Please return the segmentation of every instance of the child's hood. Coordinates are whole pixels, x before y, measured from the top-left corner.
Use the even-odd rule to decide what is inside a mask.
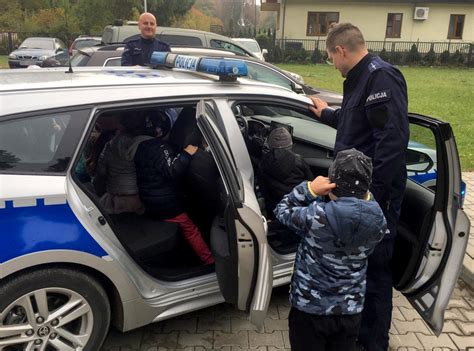
[[[385,219],[382,210],[375,200],[363,200],[352,197],[343,197],[326,204],[325,209],[327,220],[334,234],[340,239],[343,244],[350,246],[362,246],[367,243],[373,245],[373,241],[379,241],[385,233],[380,231],[385,227]]]
[[[139,145],[142,141],[152,139],[152,137],[143,135],[133,137],[126,135],[122,134],[118,134],[111,140],[110,145],[112,151],[116,154],[125,159],[129,161],[133,160],[137,149]]]

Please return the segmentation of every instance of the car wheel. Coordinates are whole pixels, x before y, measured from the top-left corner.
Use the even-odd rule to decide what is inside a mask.
[[[110,304],[106,293],[97,280],[80,271],[72,269],[45,269],[24,274],[0,285],[0,350],[5,351],[30,350],[60,351],[75,350],[98,350],[106,337],[110,322]]]

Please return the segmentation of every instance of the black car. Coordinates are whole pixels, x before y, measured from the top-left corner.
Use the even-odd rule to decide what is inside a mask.
[[[25,39],[17,49],[10,53],[8,58],[9,68],[25,68],[32,65],[43,66],[43,62],[48,59],[54,59],[58,61],[62,64],[65,64],[69,58],[67,48],[63,41],[57,38],[43,37],[32,37]]]

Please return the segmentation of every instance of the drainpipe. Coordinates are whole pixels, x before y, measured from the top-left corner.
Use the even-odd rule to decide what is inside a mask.
[[[283,42],[284,37],[285,27],[285,23],[286,7],[286,0],[282,0],[283,2],[283,17],[282,22],[283,20],[282,27],[282,33],[281,38]]]

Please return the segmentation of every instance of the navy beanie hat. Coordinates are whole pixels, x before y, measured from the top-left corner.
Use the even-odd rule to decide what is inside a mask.
[[[338,197],[361,197],[369,190],[372,179],[372,170],[373,170],[371,158],[353,148],[339,152],[329,169],[328,176],[331,182],[336,183],[336,188],[331,192]]]

